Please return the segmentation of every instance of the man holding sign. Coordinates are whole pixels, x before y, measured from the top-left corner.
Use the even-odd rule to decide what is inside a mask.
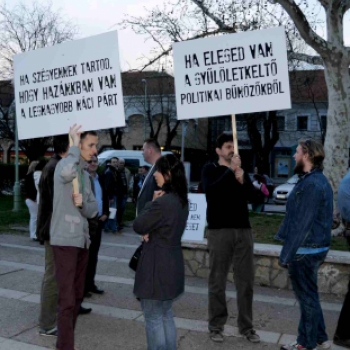
[[[232,134],[224,134],[218,136],[216,151],[219,158],[218,162],[206,165],[203,170],[202,181],[207,200],[208,244],[210,264],[209,285],[209,324],[210,338],[215,342],[223,342],[224,338],[222,333],[228,316],[225,293],[227,276],[232,262],[234,267],[234,278],[237,291],[238,323],[239,330],[250,342],[257,343],[261,341],[253,328],[252,319],[253,286],[254,280],[253,247],[253,238],[249,219],[248,200],[253,193],[253,187],[249,177],[241,168],[241,158],[235,153]]]
[[[67,157],[61,160],[57,165],[54,176],[54,192],[53,211],[51,223],[51,244],[53,248],[57,283],[58,287],[58,310],[57,325],[58,331],[57,350],[74,350],[74,328],[84,294],[84,286],[86,270],[88,262],[88,249],[90,244],[88,218],[94,218],[98,213],[98,207],[92,191],[89,176],[84,170],[85,165],[97,152],[97,146],[98,138],[96,132],[92,131],[80,133],[80,126],[74,125],[70,130],[70,136],[72,140],[72,145],[69,150]],[[79,182],[79,193],[73,193],[73,182],[77,178]]]

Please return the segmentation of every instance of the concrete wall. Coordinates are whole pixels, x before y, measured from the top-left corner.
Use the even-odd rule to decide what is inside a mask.
[[[281,247],[276,245],[256,244],[254,246],[255,274],[255,283],[262,286],[266,286],[281,289],[292,289],[287,270],[278,266],[278,257],[280,253]],[[339,295],[346,295],[349,280],[350,266],[350,254],[347,252],[333,251],[331,250],[328,254],[326,261],[320,268],[318,278],[319,292]],[[209,269],[209,256],[206,241],[202,243],[197,243],[183,242],[183,251],[185,263],[185,274],[188,276],[194,276],[208,279]],[[233,282],[233,273],[231,268],[228,277],[228,281]]]

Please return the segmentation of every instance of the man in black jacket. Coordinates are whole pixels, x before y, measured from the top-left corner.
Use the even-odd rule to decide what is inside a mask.
[[[253,247],[253,238],[249,220],[248,201],[251,197],[254,189],[249,177],[242,169],[240,157],[234,154],[233,139],[232,134],[224,133],[218,137],[216,151],[219,158],[218,162],[209,164],[204,167],[202,177],[202,183],[207,201],[208,243],[210,264],[209,285],[209,324],[210,338],[215,342],[223,342],[224,338],[222,333],[228,316],[225,293],[227,276],[232,262],[234,270],[234,277],[237,291],[238,325],[240,333],[253,343],[257,343],[261,341],[253,328],[252,319],[253,286],[254,280]]]
[[[45,245],[45,271],[42,284],[39,323],[39,334],[46,336],[57,336],[56,320],[58,291],[55,274],[53,251],[50,242],[50,227],[53,207],[54,185],[54,174],[57,163],[68,154],[68,135],[60,135],[53,138],[54,155],[49,161],[43,169],[39,184],[39,203],[37,223],[37,237],[41,243]]]
[[[118,178],[119,174],[118,173],[118,157],[114,157],[110,159],[110,162],[104,174],[104,184],[105,190],[108,196],[110,208],[117,208],[117,204]],[[110,232],[117,233],[117,223],[116,218],[112,219],[107,219],[107,221],[104,228],[105,232]]]
[[[99,212],[97,217],[89,220],[89,232],[91,243],[89,249],[89,257],[85,282],[85,295],[87,296],[89,292],[97,294],[102,294],[105,292],[98,288],[95,283],[95,278],[98,259],[98,254],[101,243],[103,225],[109,214],[109,199],[101,180],[97,173],[98,164],[98,160],[95,155],[88,163],[88,167],[87,170],[90,176],[91,186],[97,202]]]

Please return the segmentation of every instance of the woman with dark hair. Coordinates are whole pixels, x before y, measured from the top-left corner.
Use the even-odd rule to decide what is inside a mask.
[[[174,299],[184,292],[184,263],[181,245],[181,238],[185,229],[189,212],[187,183],[183,164],[173,154],[168,154],[158,159],[155,165],[154,177],[161,190],[154,193],[153,201],[147,203],[135,220],[133,226],[135,231],[143,236],[144,241],[143,250],[138,264],[135,278],[134,293],[140,300],[145,319],[148,350],[176,350],[176,329],[173,317],[172,306]]]

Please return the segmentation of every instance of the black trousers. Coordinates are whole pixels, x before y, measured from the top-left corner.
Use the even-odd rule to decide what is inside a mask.
[[[93,232],[90,231],[90,237],[91,243],[89,249],[89,256],[85,282],[85,293],[89,291],[95,287],[95,278],[98,260],[98,254],[100,247],[101,243],[102,231],[104,225],[104,221],[98,220],[98,224]]]
[[[239,229],[229,228],[227,229],[212,229],[208,230],[209,268],[210,268],[208,285],[209,293],[209,325],[208,327],[210,331],[223,331],[226,322],[228,317],[228,312],[226,302],[226,283],[229,270],[231,263],[233,264],[234,277],[237,293],[238,321],[238,327],[241,334],[244,334],[253,328],[252,319],[253,288],[254,280],[253,241],[252,233],[251,229]]]

